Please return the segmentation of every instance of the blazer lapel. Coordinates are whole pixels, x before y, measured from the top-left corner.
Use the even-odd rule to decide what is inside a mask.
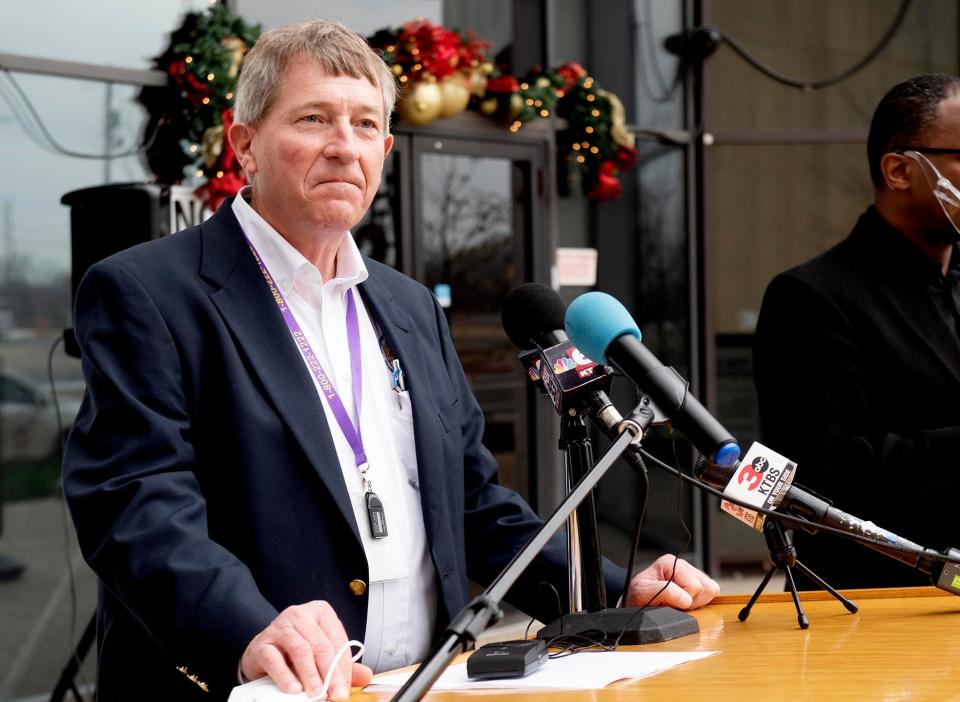
[[[443,468],[438,459],[442,454],[443,437],[435,395],[427,390],[436,371],[427,364],[421,341],[414,332],[413,320],[397,301],[395,293],[372,275],[359,286],[361,294],[402,366],[409,390],[412,408],[418,473],[423,514],[428,541],[432,544],[441,523]]]
[[[321,400],[315,390],[312,379],[246,242],[245,236],[229,205],[225,203],[211,219],[201,225],[202,253],[200,275],[220,288],[209,296],[235,337],[279,414],[289,427],[311,464],[330,492],[358,542],[360,537],[358,528]]]

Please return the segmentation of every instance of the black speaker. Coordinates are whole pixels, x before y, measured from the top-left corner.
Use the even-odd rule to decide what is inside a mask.
[[[92,264],[128,247],[167,235],[171,233],[170,186],[146,183],[129,183],[98,186],[69,192],[61,198],[61,203],[71,208],[71,309],[74,303],[77,289],[83,276]],[[65,349],[68,354],[79,357],[80,353],[71,328],[64,333]]]

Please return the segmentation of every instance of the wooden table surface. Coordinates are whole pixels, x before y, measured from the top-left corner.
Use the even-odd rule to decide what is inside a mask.
[[[675,668],[646,679],[620,682],[600,690],[568,692],[512,692],[508,690],[432,693],[427,698],[438,701],[475,696],[522,700],[562,698],[566,700],[631,700],[683,702],[744,702],[790,700],[952,700],[960,702],[960,599],[932,587],[880,590],[851,590],[844,593],[860,606],[859,613],[850,614],[826,593],[810,592],[800,595],[811,626],[801,631],[789,593],[774,593],[762,596],[745,623],[736,618],[748,596],[721,596],[707,607],[692,613],[699,621],[700,633],[667,642],[623,650],[674,651],[718,650],[722,653]],[[364,693],[356,690],[352,700],[388,700],[390,692]]]

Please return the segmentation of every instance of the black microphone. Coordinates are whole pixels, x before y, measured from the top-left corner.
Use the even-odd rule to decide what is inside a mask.
[[[641,334],[635,322],[621,303],[611,296],[600,292],[590,292],[578,297],[567,310],[565,320],[566,331],[575,345],[600,363],[609,363],[635,384],[641,391],[649,395],[655,405],[672,419],[677,429],[711,462],[720,465],[732,465],[740,458],[740,448],[732,436],[700,403],[688,390],[688,384],[674,369],[665,366],[640,342]]]
[[[687,392],[686,382],[671,368],[664,367],[640,341],[640,333],[634,320],[616,299],[603,293],[591,292],[578,297],[566,311],[566,329],[571,339],[593,357],[610,362],[650,396],[661,409],[674,418],[677,426],[706,458],[695,470],[698,479],[750,504],[787,513],[812,523],[806,530],[816,532],[816,525],[831,527],[855,536],[861,543],[930,575],[935,586],[960,596],[960,564],[942,561],[941,554],[956,559],[960,550],[948,549],[940,554],[840,510],[812,492],[791,483],[796,465],[774,451],[757,443],[752,446],[742,461],[738,461],[741,449],[714,417]],[[764,520],[760,514],[729,503],[721,506],[728,512],[759,531]]]
[[[522,350],[518,358],[532,379],[550,398],[559,414],[563,414],[572,409],[577,410],[586,409],[591,413],[602,414],[602,409],[613,406],[606,392],[610,389],[613,372],[608,366],[598,364],[583,354],[571,343],[563,329],[565,306],[558,294],[551,287],[538,283],[527,283],[514,288],[504,300],[501,312],[502,325],[510,340]]]
[[[854,535],[860,543],[906,564],[930,576],[935,586],[960,596],[960,564],[941,561],[939,556],[944,555],[955,559],[960,556],[960,550],[949,548],[940,553],[892,533],[869,521],[861,519],[834,507],[831,503],[799,485],[790,483],[795,465],[772,450],[755,442],[742,462],[733,466],[720,466],[703,462],[696,467],[695,474],[702,482],[724,490],[725,494],[745,498],[750,491],[758,490],[766,483],[772,487],[766,491],[772,498],[765,506],[803,519],[811,523],[805,530],[816,534],[816,525],[826,526]],[[753,512],[724,505],[724,510],[756,528],[762,527],[762,517]],[[765,481],[765,476],[772,473],[773,477]]]

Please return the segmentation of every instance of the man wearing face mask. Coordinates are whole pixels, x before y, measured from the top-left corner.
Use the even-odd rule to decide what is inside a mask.
[[[921,544],[938,549],[960,543],[960,531],[953,516],[960,477],[960,254],[958,250],[960,194],[953,184],[960,184],[960,76],[927,73],[897,84],[881,100],[871,121],[867,152],[876,198],[845,240],[819,256],[774,278],[765,293],[755,335],[754,370],[764,443],[799,462],[798,481],[832,500],[836,506]],[[930,584],[924,575],[857,544],[826,536],[796,532],[799,559],[835,587],[887,587]],[[798,587],[814,587],[800,577]]]

